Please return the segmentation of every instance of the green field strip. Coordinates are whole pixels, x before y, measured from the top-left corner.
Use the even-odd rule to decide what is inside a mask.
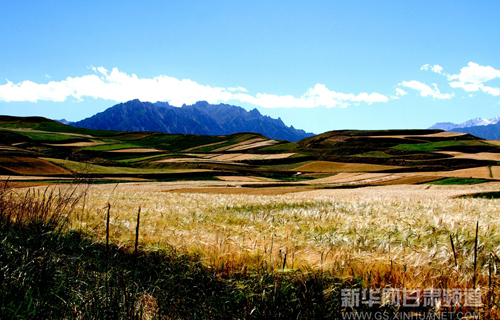
[[[478,184],[490,181],[485,179],[470,178],[450,177],[449,178],[445,178],[440,180],[429,182],[426,184],[439,185],[469,185]]]

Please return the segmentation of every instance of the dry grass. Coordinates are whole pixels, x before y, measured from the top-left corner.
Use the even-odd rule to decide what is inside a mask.
[[[345,163],[325,161],[317,161],[298,167],[293,170],[299,171],[312,172],[368,172],[388,170],[392,169],[401,168],[396,166],[391,166],[370,164],[356,163]]]
[[[468,288],[473,286],[474,270],[473,258],[476,222],[479,222],[479,244],[477,270],[477,286],[487,290],[489,283],[489,266],[496,268],[500,254],[500,200],[460,199],[453,198],[459,194],[500,189],[500,184],[494,183],[472,186],[452,186],[406,185],[313,191],[273,196],[234,194],[189,193],[189,187],[205,186],[206,191],[219,184],[212,183],[162,183],[92,186],[87,193],[85,209],[75,216],[72,227],[87,230],[104,240],[106,204],[111,202],[111,240],[127,247],[132,247],[137,209],[141,206],[141,245],[150,249],[172,246],[186,252],[200,254],[209,267],[235,270],[247,268],[330,270],[344,277],[361,279],[365,285],[375,287],[386,286],[412,288],[432,287],[439,288]],[[451,248],[450,236],[454,239],[455,254]],[[457,267],[453,261],[457,255]]]

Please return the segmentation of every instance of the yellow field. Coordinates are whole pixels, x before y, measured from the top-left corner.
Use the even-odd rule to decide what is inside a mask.
[[[344,172],[346,173],[341,173],[328,177],[313,180],[308,183],[313,184],[326,184],[347,185],[374,184],[378,185],[395,184],[410,184],[421,183],[441,179],[441,176],[435,175],[424,175],[416,173],[364,173],[360,172],[352,173]]]
[[[243,146],[255,143],[256,142],[264,141],[264,139],[260,138],[253,138],[255,139],[251,139],[234,144],[227,146],[226,146],[212,150],[212,152],[219,152],[226,151],[226,150],[241,146]]]
[[[219,194],[204,193],[215,188],[241,190],[254,188],[227,188],[228,181],[207,181],[203,182],[153,183],[90,186],[87,191],[85,209],[79,209],[73,217],[72,228],[88,231],[101,239],[105,237],[106,204],[111,203],[110,237],[116,243],[128,247],[133,245],[136,214],[141,206],[140,244],[148,251],[172,246],[184,252],[200,254],[207,266],[226,269],[252,268],[318,270],[329,270],[346,278],[361,278],[365,286],[373,287],[388,286],[410,288],[470,288],[476,273],[478,287],[488,288],[490,265],[496,269],[500,252],[500,200],[470,199],[454,198],[459,195],[482,191],[500,190],[499,182],[469,186],[405,185],[308,191],[272,196],[245,194]],[[476,221],[479,225],[477,251],[474,246]],[[474,252],[478,257],[474,272]],[[492,281],[498,284],[498,279],[494,276]]]
[[[464,159],[487,160],[500,161],[500,154],[498,153],[483,152],[475,153],[468,153],[449,151],[441,151],[436,153],[446,154],[455,157],[453,158]]]
[[[325,161],[317,161],[298,167],[293,170],[299,171],[312,172],[368,172],[379,171],[395,169],[400,167],[394,166],[378,165],[374,164],[352,163],[345,163]]]
[[[485,167],[470,168],[450,171],[430,172],[422,172],[421,175],[432,175],[444,177],[451,177],[472,178],[485,179],[500,178],[500,167],[496,166],[491,166],[491,172],[490,168],[485,166]],[[491,176],[493,173],[493,177]]]

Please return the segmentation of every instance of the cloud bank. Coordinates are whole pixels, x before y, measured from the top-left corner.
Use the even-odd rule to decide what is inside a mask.
[[[240,101],[267,108],[294,107],[310,108],[322,106],[327,108],[340,107],[346,107],[353,103],[365,103],[369,104],[389,101],[387,97],[378,93],[370,93],[348,94],[332,91],[322,84],[317,84],[311,88],[299,98],[289,95],[281,96],[265,93],[259,93],[254,96],[249,94],[245,88],[239,87],[222,88],[199,84],[189,79],[180,80],[175,78],[163,75],[152,78],[139,78],[134,73],[130,75],[115,68],[110,71],[102,67],[92,67],[94,74],[86,75],[79,77],[70,77],[61,81],[51,81],[47,83],[36,83],[28,80],[15,84],[9,81],[4,85],[0,85],[0,100],[5,102],[18,101],[30,102],[45,101],[64,102],[70,97],[80,101],[87,97],[121,102],[136,99],[147,101],[166,101],[175,106],[194,103],[201,100],[213,103],[232,101]]]
[[[449,83],[452,88],[459,88],[464,90],[467,92],[473,92],[482,91],[485,93],[495,96],[500,95],[500,88],[493,87],[485,85],[484,83],[492,80],[500,78],[500,70],[497,70],[490,66],[482,66],[473,62],[469,62],[467,66],[462,68],[459,74],[451,74],[443,72],[443,66],[426,64],[422,66],[420,70],[430,70],[446,77]]]
[[[259,93],[252,95],[245,88],[238,86],[225,88],[203,85],[188,79],[179,80],[173,77],[162,75],[152,78],[139,78],[134,73],[130,75],[115,68],[109,71],[103,67],[90,67],[93,73],[79,77],[69,77],[61,81],[50,81],[46,83],[36,83],[28,80],[15,84],[7,80],[6,84],[0,86],[0,100],[5,102],[18,101],[28,102],[47,101],[62,102],[72,98],[81,101],[86,98],[102,99],[122,102],[134,99],[139,99],[145,101],[166,101],[175,106],[180,106],[184,104],[192,104],[203,99],[210,103],[241,102],[268,108],[289,108],[293,107],[304,108],[324,107],[329,108],[342,108],[363,103],[370,105],[374,103],[383,103],[407,96],[409,89],[416,90],[421,97],[429,97],[440,100],[452,99],[456,93],[442,93],[435,82],[429,85],[417,80],[399,82],[393,94],[388,96],[378,93],[370,93],[362,92],[357,94],[332,91],[323,84],[316,84],[299,97],[291,95],[277,95],[269,93]],[[484,93],[495,96],[500,96],[500,89],[484,83],[500,78],[500,71],[490,66],[483,66],[470,61],[467,66],[462,68],[458,74],[448,74],[441,65],[424,64],[419,70],[430,71],[445,77],[452,89],[461,89],[469,93],[482,91]]]
[[[487,94],[495,96],[500,95],[500,88],[485,85],[484,83],[496,79],[500,79],[500,70],[497,70],[490,66],[482,66],[473,62],[469,62],[467,66],[462,68],[459,74],[451,74],[444,72],[444,68],[439,65],[424,64],[419,70],[426,71],[430,71],[446,77],[451,88],[455,89],[459,88],[467,92],[474,92],[481,91]],[[396,99],[400,96],[404,95],[401,87],[411,88],[418,91],[422,97],[431,97],[435,99],[450,99],[456,94],[452,93],[442,94],[435,83],[430,86],[421,82],[416,80],[410,81],[401,81],[396,89],[397,94]],[[469,97],[474,96],[469,94]]]

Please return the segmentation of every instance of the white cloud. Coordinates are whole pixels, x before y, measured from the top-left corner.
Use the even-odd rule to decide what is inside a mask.
[[[407,94],[409,93],[400,88],[396,88],[397,95],[403,96]]]
[[[468,66],[461,69],[461,73],[457,75],[453,75],[449,78],[452,80],[457,80],[464,83],[482,83],[496,78],[500,78],[500,70],[497,70],[490,66],[481,66],[478,64],[473,62],[469,62]]]
[[[454,88],[460,88],[468,92],[475,92],[480,90],[486,93],[491,95],[496,96],[500,95],[500,88],[496,88],[484,85],[483,83],[500,77],[500,70],[497,70],[490,66],[482,66],[478,64],[473,62],[469,62],[468,66],[461,69],[461,73],[447,76],[450,81],[450,86]]]
[[[481,88],[482,91],[486,93],[490,94],[494,96],[499,96],[500,94],[500,88],[496,88],[485,86]]]
[[[36,102],[39,100],[44,100],[60,102],[65,101],[68,95],[70,95],[70,90],[63,83],[52,81],[46,84],[38,84],[31,81],[24,81],[16,85],[7,80],[7,84],[0,86],[0,100],[9,102],[12,101],[21,101]]]
[[[432,84],[433,88],[421,82],[414,80],[410,81],[402,81],[399,85],[419,91],[421,96],[424,97],[430,96],[436,99],[449,99],[454,95],[452,94],[443,94],[439,92],[441,91],[437,88],[437,84]]]
[[[258,94],[254,97],[247,94],[238,94],[234,95],[234,99],[268,108],[291,107],[311,108],[321,106],[329,108],[338,107],[344,108],[349,106],[352,102],[356,103],[363,102],[369,104],[380,102],[386,102],[390,99],[383,95],[378,93],[361,93],[357,95],[353,94],[347,94],[329,90],[324,84],[317,84],[312,88],[311,88],[303,95],[299,99],[290,95],[281,96],[270,94]]]
[[[44,101],[54,101],[61,102],[73,97],[79,101],[86,97],[105,99],[120,102],[135,99],[146,101],[168,101],[173,105],[191,104],[197,101],[204,100],[210,103],[225,102],[232,100],[250,103],[255,105],[269,108],[288,107],[298,107],[309,108],[323,106],[328,108],[337,107],[346,107],[353,103],[367,103],[386,102],[390,99],[379,93],[348,94],[332,91],[322,84],[317,84],[299,98],[289,95],[280,96],[266,93],[259,93],[254,96],[248,94],[246,89],[242,87],[234,87],[224,88],[202,85],[188,79],[181,80],[163,75],[152,78],[140,78],[133,74],[129,75],[114,68],[109,72],[106,68],[92,66],[88,68],[95,73],[74,78],[70,77],[58,82],[52,81],[46,84],[38,84],[27,80],[17,84],[7,81],[6,85],[0,85],[0,101],[27,101],[31,102]]]
[[[102,66],[100,67],[96,68],[98,69],[94,68],[93,69],[93,70],[98,72],[104,75],[107,75],[108,70],[102,67]]]
[[[422,70],[426,71],[430,69],[432,71],[439,74],[442,74],[444,68],[438,65],[434,65],[426,64],[422,66],[421,69]]]

